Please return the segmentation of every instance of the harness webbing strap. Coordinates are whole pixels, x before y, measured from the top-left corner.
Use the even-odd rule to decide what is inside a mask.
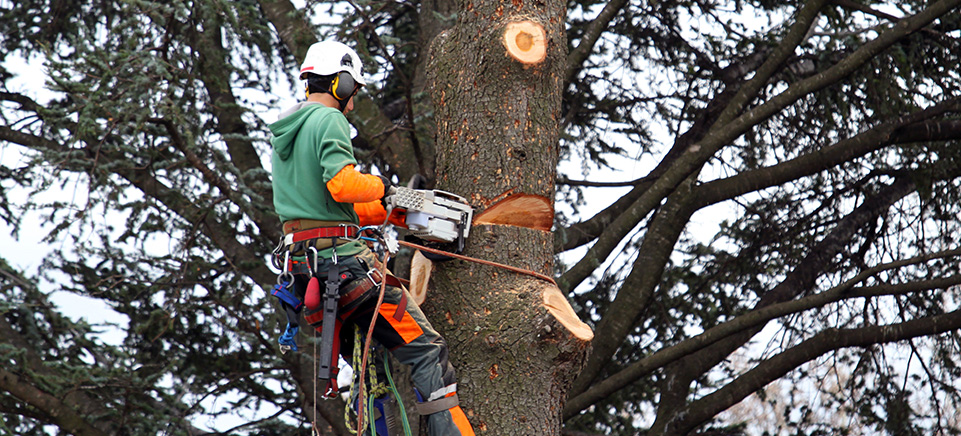
[[[328,238],[355,239],[359,233],[359,227],[343,225],[334,227],[321,227],[293,232],[289,233],[284,236],[284,244],[289,246],[299,242],[315,239]]]
[[[453,395],[430,401],[417,403],[417,410],[420,415],[424,416],[429,415],[447,410],[459,405],[459,400],[457,395],[455,392]]]
[[[299,312],[303,308],[303,303],[292,293],[288,289],[286,285],[287,281],[282,284],[274,285],[270,295],[277,297],[282,302],[290,306],[295,312]]]

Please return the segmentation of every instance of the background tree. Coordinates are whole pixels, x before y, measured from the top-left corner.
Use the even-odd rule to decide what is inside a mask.
[[[0,216],[16,237],[43,224],[51,251],[38,272],[19,271],[16,251],[1,251],[0,429],[12,434],[47,435],[51,425],[69,434],[308,434],[312,422],[325,434],[347,435],[341,402],[315,402],[310,352],[281,356],[275,347],[279,321],[263,290],[276,280],[266,261],[281,232],[272,212],[266,122],[303,91],[291,76],[310,42],[335,36],[358,48],[375,80],[351,115],[360,161],[402,183],[419,173],[433,186],[464,194],[480,212],[514,192],[555,199],[556,213],[552,232],[511,225],[478,225],[467,245],[467,254],[550,273],[596,333],[588,352],[537,305],[545,282],[460,261],[439,264],[425,310],[450,341],[465,408],[479,434],[751,434],[751,422],[724,411],[756,392],[784,416],[774,427],[782,433],[825,434],[856,428],[877,434],[956,433],[958,358],[959,213],[961,1],[622,1],[358,1],[293,4],[285,0],[162,2],[0,1],[2,45]],[[97,333],[108,327],[63,316],[63,308],[50,302],[51,288],[96,300],[125,317],[120,344]],[[546,29],[546,59],[528,66],[508,57],[501,37],[509,23],[528,20]],[[45,91],[19,88],[14,58],[32,58],[45,66]],[[782,397],[764,389],[776,381],[795,387]],[[823,411],[840,408],[851,419],[839,422]]]

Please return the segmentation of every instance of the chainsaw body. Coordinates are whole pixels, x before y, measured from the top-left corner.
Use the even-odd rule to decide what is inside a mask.
[[[397,187],[397,192],[385,199],[388,208],[402,208],[407,210],[405,222],[411,234],[424,240],[438,242],[453,242],[457,241],[459,250],[463,248],[464,239],[468,236],[473,213],[473,209],[464,198],[448,192],[439,190],[420,190],[403,187]]]

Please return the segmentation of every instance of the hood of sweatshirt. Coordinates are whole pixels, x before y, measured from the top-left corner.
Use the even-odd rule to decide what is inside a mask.
[[[337,109],[330,108],[320,103],[305,101],[297,104],[282,113],[279,120],[268,127],[273,135],[271,139],[271,144],[281,160],[287,160],[291,154],[293,149],[294,141],[299,131],[308,118],[317,111],[327,109],[335,111]]]

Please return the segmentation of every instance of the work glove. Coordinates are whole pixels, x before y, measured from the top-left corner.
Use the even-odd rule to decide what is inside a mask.
[[[384,185],[384,195],[382,198],[382,203],[384,203],[386,197],[396,194],[397,190],[397,186],[392,183],[389,179],[384,176],[378,176],[381,180]]]

